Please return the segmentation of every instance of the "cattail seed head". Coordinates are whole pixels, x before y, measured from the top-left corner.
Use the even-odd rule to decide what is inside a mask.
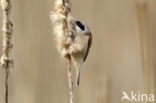
[[[73,39],[72,40],[74,33],[74,19],[70,14],[71,7],[71,3],[69,1],[63,2],[63,0],[56,0],[55,5],[55,12],[52,12],[50,17],[53,22],[54,26],[54,31],[56,38],[57,42],[57,46],[58,50],[60,53],[62,57],[66,57],[66,56],[71,53],[69,51],[70,47],[71,43],[72,45]]]

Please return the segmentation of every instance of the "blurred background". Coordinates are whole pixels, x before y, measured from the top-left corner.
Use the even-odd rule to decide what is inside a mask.
[[[156,0],[72,0],[72,13],[75,18],[87,22],[93,34],[93,44],[88,57],[83,66],[81,77],[80,86],[74,90],[75,93],[76,103],[121,103],[122,91],[128,92],[129,96],[131,91],[145,93],[156,93],[155,89],[156,83],[156,6]],[[14,68],[10,70],[9,83],[9,103],[69,103],[68,83],[66,61],[60,57],[60,55],[57,50],[52,28],[52,24],[49,16],[54,7],[54,0],[12,0],[12,11],[11,16],[14,26],[14,31],[12,41],[14,45],[11,55],[14,60]],[[0,103],[3,103],[3,74],[4,70],[0,69]],[[2,48],[2,31],[0,31],[0,51]],[[2,28],[2,14],[0,10],[0,28]],[[75,73],[75,69],[73,69],[73,76]]]

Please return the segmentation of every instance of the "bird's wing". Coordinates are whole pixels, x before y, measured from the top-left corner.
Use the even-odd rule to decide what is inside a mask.
[[[84,59],[85,60],[83,61],[84,63],[88,55],[92,42],[92,34],[89,34],[88,46]]]

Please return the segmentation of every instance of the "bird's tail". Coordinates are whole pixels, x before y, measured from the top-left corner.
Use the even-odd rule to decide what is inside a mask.
[[[81,69],[82,63],[80,61],[80,63],[76,65],[76,86],[79,86],[80,84],[80,79]]]
[[[80,69],[80,65],[77,69],[76,67],[76,85],[79,86],[80,82],[80,71],[81,73]]]

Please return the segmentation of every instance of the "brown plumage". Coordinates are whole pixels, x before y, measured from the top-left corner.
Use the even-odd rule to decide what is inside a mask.
[[[83,61],[84,63],[88,55],[90,48],[92,44],[92,34],[88,34],[89,38],[88,42],[88,46],[85,57],[84,56],[84,61]]]

